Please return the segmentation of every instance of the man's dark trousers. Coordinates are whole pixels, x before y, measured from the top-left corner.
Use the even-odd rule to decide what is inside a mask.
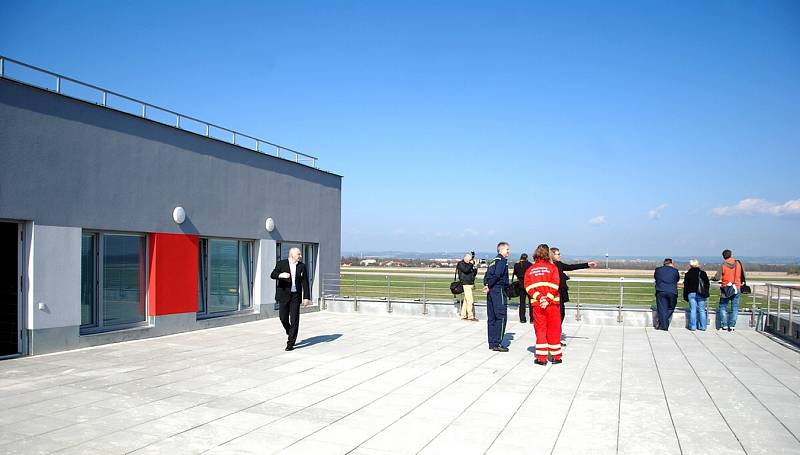
[[[508,299],[504,291],[501,286],[497,286],[497,289],[490,291],[487,295],[487,309],[488,343],[490,348],[494,347],[501,346],[505,331],[507,316],[507,303]]]
[[[298,334],[299,324],[299,319],[301,300],[301,292],[291,292],[289,302],[279,302],[279,317],[288,337],[287,345],[294,345]]]
[[[656,299],[658,323],[658,328],[662,330],[667,330],[669,327],[670,319],[677,304],[677,294],[658,291],[656,293]]]

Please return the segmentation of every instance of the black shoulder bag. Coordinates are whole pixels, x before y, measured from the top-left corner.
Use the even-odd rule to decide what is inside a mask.
[[[746,284],[746,280],[744,268],[742,263],[738,260],[735,261],[740,265],[741,271],[742,285],[740,291],[743,294],[751,294],[752,292],[751,287]]]
[[[454,281],[450,285],[450,290],[453,295],[463,294],[464,290],[463,285],[463,281],[458,279],[458,267],[457,265],[454,275]]]
[[[508,291],[508,298],[516,298],[520,296],[522,291],[522,282],[517,279],[516,275],[515,273],[513,279],[509,286]]]

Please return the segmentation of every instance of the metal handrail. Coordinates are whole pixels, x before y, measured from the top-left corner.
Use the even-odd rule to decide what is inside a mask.
[[[188,132],[258,152],[268,154],[262,147],[262,144],[275,149],[273,156],[317,169],[318,158],[259,138],[189,116],[124,95],[41,68],[0,55],[0,77],[31,86],[55,92],[61,95],[85,101],[92,101],[65,93],[62,87],[62,81],[67,81],[83,87],[98,91],[101,96],[101,101],[94,103],[120,112],[131,113],[123,109],[113,107],[108,104],[109,95],[138,104],[139,117],[154,121]],[[49,87],[9,76],[6,67],[8,62],[55,78],[56,86],[55,90]],[[167,123],[147,117],[148,109],[164,112],[175,116],[175,122]],[[200,134],[181,126],[181,120],[188,120],[196,123],[205,128],[205,134]],[[211,135],[212,128],[232,135],[230,141]],[[249,147],[238,142],[237,139],[247,139],[255,142],[255,148]],[[281,151],[294,155],[293,160],[281,155]]]
[[[800,295],[800,286],[792,284],[790,285],[769,283],[767,286],[767,302],[765,308],[762,308],[764,319],[757,329],[770,332],[787,339],[794,343],[800,344],[800,310],[800,306],[795,305],[795,298]],[[782,307],[784,303],[788,303],[788,308]]]
[[[459,299],[451,294],[448,286],[453,275],[393,272],[384,272],[360,273],[356,271],[342,270],[338,272],[323,274],[326,292],[326,297],[334,299],[352,299],[357,308],[358,300],[386,301],[388,309],[391,310],[391,302],[428,303],[451,303]],[[570,295],[572,299],[568,306],[576,310],[575,319],[581,321],[581,308],[610,308],[616,310],[618,322],[622,322],[624,310],[640,311],[654,306],[655,302],[653,279],[647,278],[635,278],[575,277],[570,282]],[[755,327],[759,309],[769,305],[769,282],[749,282],[753,292],[742,299],[741,310],[750,311],[750,325]],[[712,301],[719,299],[719,286],[712,286],[707,309]],[[480,290],[479,280],[474,293],[477,304],[484,301],[484,295]],[[800,293],[800,287],[796,287],[796,292]]]

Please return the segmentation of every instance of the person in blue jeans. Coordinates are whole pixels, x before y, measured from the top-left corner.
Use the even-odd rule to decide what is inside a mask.
[[[710,282],[707,273],[700,268],[700,262],[696,259],[690,260],[690,269],[685,273],[684,278],[683,299],[689,303],[689,322],[688,326],[689,330],[693,331],[697,329],[705,331],[707,327],[706,302],[709,296]]]
[[[735,329],[739,306],[739,302],[743,280],[743,267],[740,261],[736,260],[732,255],[731,250],[725,249],[722,254],[724,261],[717,275],[720,282],[720,292],[719,317],[718,316],[719,325],[718,330],[734,331]],[[726,291],[732,293],[730,297],[725,297]],[[732,305],[728,313],[728,304]]]

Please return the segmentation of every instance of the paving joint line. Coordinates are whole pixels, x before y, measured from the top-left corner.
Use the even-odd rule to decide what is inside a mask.
[[[597,336],[597,339],[594,343],[588,359],[574,392],[568,408],[558,432],[551,448],[550,453],[552,455],[556,447],[561,434],[567,421],[579,389],[585,376],[586,372],[596,350],[598,343],[603,331],[603,326],[600,326],[600,330]]]
[[[696,370],[685,352],[672,333],[670,331],[670,336],[687,363],[698,380],[720,416],[725,423],[731,433],[739,444],[743,452],[746,454],[748,453],[742,442],[717,404],[705,383]],[[694,338],[699,342],[699,338],[697,334],[693,333]]]
[[[782,385],[800,399],[800,394],[791,388],[778,378],[771,373],[765,368],[758,363],[749,356],[743,352],[737,347],[724,337],[719,337],[721,338],[738,353],[749,360],[753,364],[755,365],[776,381]]]
[[[680,454],[683,454],[683,451],[679,435],[678,434],[674,419],[664,385],[660,370],[651,339],[649,334],[649,330],[645,329],[645,334],[646,334],[652,357],[655,365],[665,402],[671,422],[678,446]]]
[[[701,340],[700,341],[703,346],[736,380],[744,388],[789,434],[800,444],[800,439],[785,425],[783,421],[776,416],[769,407],[765,405],[739,377],[735,375],[725,363]],[[717,334],[718,338],[719,334]]]
[[[210,402],[223,397],[222,396],[218,396],[210,400],[201,402],[176,411],[141,422],[131,427],[124,428],[107,434],[113,434],[127,430],[131,428],[182,412],[202,406]],[[324,365],[335,362],[354,355],[360,354],[384,347],[391,343],[387,343],[377,347],[355,353],[320,364]],[[187,392],[176,391],[176,394],[165,397],[152,400],[140,406],[137,406],[131,409],[133,409],[147,406],[155,402],[179,396]],[[176,434],[180,434],[195,428],[229,416],[238,412],[244,411],[246,409],[241,409],[213,420],[180,432]],[[77,446],[94,440],[107,435],[103,435],[70,446],[61,448],[52,453],[55,453],[73,448]],[[236,392],[238,393],[260,387],[264,385],[279,381],[285,378],[286,376],[268,382]],[[69,424],[69,425],[48,431],[34,437],[42,436],[71,426],[78,425],[75,423]],[[139,450],[143,448],[166,439],[175,435],[175,434],[164,437],[150,443],[134,450]],[[294,374],[305,372],[310,370],[319,366],[318,365],[293,373]],[[110,414],[107,417],[122,413],[131,410],[128,409]],[[152,389],[175,383],[176,382],[180,382],[180,380],[150,388]],[[210,365],[224,360],[226,359],[220,359],[203,365]],[[264,403],[269,400],[267,400],[255,404],[247,408],[248,409]],[[286,392],[287,393],[291,393],[306,387],[308,385]],[[184,370],[192,367],[177,369],[171,372]],[[163,374],[167,374],[170,372],[166,372],[155,376],[159,376]],[[275,356],[282,354],[279,351]],[[340,372],[336,374],[338,375],[344,372]],[[274,397],[270,399],[270,400],[276,398]],[[21,439],[27,439],[27,437]]]
[[[507,376],[512,371],[516,368],[525,360],[529,357],[529,353],[523,355],[520,359],[499,378],[491,384],[464,408],[459,412],[457,416],[450,420],[445,427],[432,438],[419,450],[420,453],[445,431],[449,428],[451,424],[459,418],[473,405],[501,380]],[[529,333],[526,329],[524,333]]]
[[[511,416],[505,423],[502,428],[494,438],[490,444],[483,453],[486,454],[492,448],[499,437],[505,430],[508,426],[508,425],[514,418],[518,413],[521,408],[528,400],[533,393],[536,388],[542,381],[549,372],[552,371],[552,368],[547,368],[543,375],[539,379],[533,386],[524,399],[520,403],[517,407],[514,412]],[[580,325],[575,332],[576,336],[579,332],[583,325]],[[534,339],[534,347],[535,345],[535,337]]]
[[[220,447],[244,436],[266,426],[274,423],[284,419],[290,416],[314,406],[336,396],[340,395],[346,392],[352,388],[374,379],[385,374],[395,370],[412,362],[418,361],[420,357],[416,357],[416,358],[409,360],[402,364],[396,366],[392,368],[377,375],[371,377],[363,381],[337,393],[324,398],[324,399],[318,401],[288,414],[280,417],[263,425],[254,428],[248,432],[226,441],[221,443],[216,446]],[[252,408],[273,400],[278,397],[274,397],[246,408],[242,409],[230,414],[218,418],[211,421],[186,430],[176,434],[180,434],[198,427],[212,422],[223,418],[236,413],[245,411]],[[410,351],[419,347],[420,343],[402,351],[395,352],[391,352],[384,356],[365,363],[359,366],[363,366],[376,361],[384,359],[391,356]],[[308,435],[304,437],[299,439],[288,446],[282,448],[277,450],[283,450],[288,447],[311,435],[332,424],[350,415],[357,410],[342,416],[342,417],[331,422],[327,425]],[[346,370],[337,373],[325,379],[329,379],[341,374],[348,372],[350,370]],[[434,349],[434,350],[424,355],[423,357],[436,353],[439,349]],[[286,394],[295,392],[309,386],[307,385],[289,392]],[[384,396],[382,396],[365,405],[358,409],[359,410]],[[201,453],[205,453],[213,449],[214,447],[202,451]],[[416,379],[415,377],[406,383],[406,384]],[[448,361],[441,365],[440,366],[450,362]],[[458,331],[463,330],[468,327],[463,328]],[[427,372],[419,376],[420,377],[427,373]],[[155,441],[152,443],[159,442],[160,441]],[[387,394],[392,392],[390,390]],[[403,385],[399,386],[398,388],[403,386]],[[393,389],[393,391],[397,389]],[[140,448],[136,450],[140,450]]]

